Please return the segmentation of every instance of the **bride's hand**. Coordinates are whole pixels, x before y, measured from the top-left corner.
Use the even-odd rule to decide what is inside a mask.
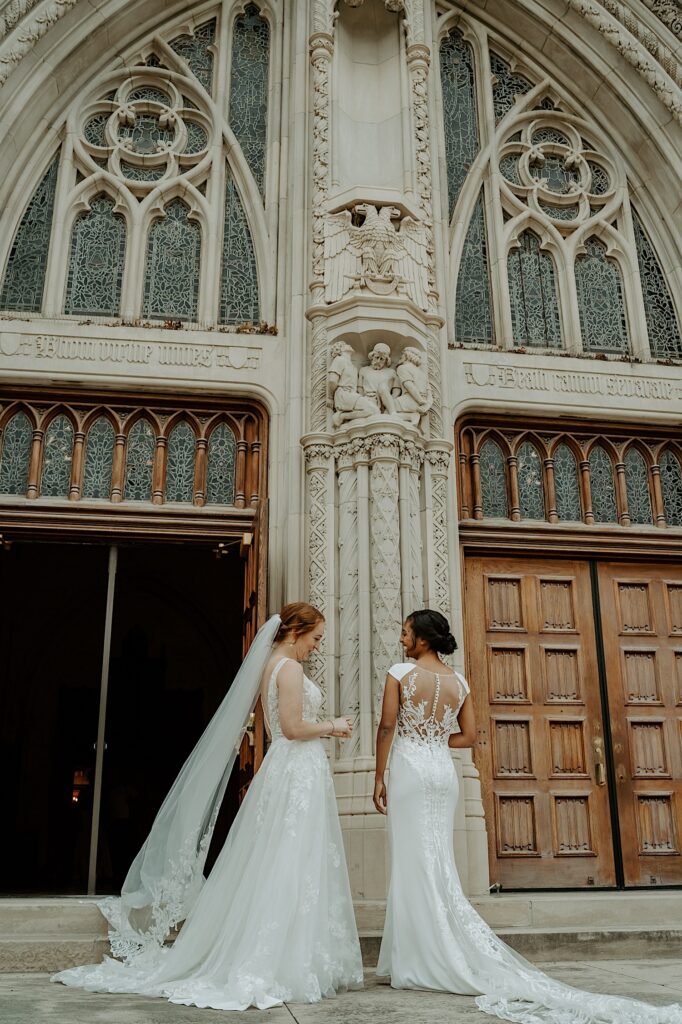
[[[376,780],[374,790],[373,802],[376,809],[379,813],[386,815],[387,813],[387,795],[386,786],[383,780]]]
[[[350,738],[352,731],[352,718],[342,716],[334,719],[332,735],[343,738]]]

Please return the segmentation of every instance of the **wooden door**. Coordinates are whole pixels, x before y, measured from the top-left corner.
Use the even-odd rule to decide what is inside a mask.
[[[480,737],[476,758],[481,777],[489,837],[491,882],[510,888],[542,888],[610,886],[616,883],[605,767],[602,717],[589,567],[587,562],[499,558],[469,558],[466,562],[465,618],[467,635],[468,675],[474,695]]]
[[[682,855],[680,847],[682,836],[682,569],[678,566],[627,565],[610,563],[599,565],[599,586],[615,771],[615,784],[626,885],[682,884]]]

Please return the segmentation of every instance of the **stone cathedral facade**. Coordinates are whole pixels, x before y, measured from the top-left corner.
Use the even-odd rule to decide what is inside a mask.
[[[287,600],[306,598],[324,611],[328,631],[310,672],[324,690],[328,713],[355,716],[353,739],[330,748],[355,900],[366,921],[385,896],[384,822],[372,810],[374,732],[386,669],[400,659],[400,622],[412,609],[428,605],[448,615],[460,643],[453,663],[470,677],[480,726],[478,751],[457,754],[462,790],[454,841],[466,890],[616,887],[682,883],[682,24],[675,0],[205,0],[6,0],[0,3],[0,520],[4,596],[16,609],[3,641],[4,748],[30,780],[11,812],[49,822],[27,845],[22,891],[98,891],[151,813],[122,762],[141,758],[145,739],[116,735],[116,706],[134,664],[143,716],[145,677],[177,700],[163,727],[173,736],[193,705],[180,699],[191,676],[197,726],[204,721],[227,670],[266,613]],[[81,860],[56,875],[27,847],[46,841],[59,828]],[[31,768],[29,730],[43,751],[60,750],[54,771]],[[241,767],[258,764],[263,742],[258,716]],[[213,582],[195,568],[206,553],[227,572]],[[206,653],[228,642],[230,656]]]

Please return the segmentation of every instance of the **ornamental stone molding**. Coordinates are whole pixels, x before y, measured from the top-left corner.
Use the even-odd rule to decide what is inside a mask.
[[[682,73],[679,59],[669,45],[643,23],[629,5],[613,0],[603,0],[599,3],[586,0],[568,0],[571,7],[594,26],[635,68],[674,115],[679,118],[679,99],[668,95],[666,79],[680,84]],[[14,69],[42,38],[80,0],[8,0],[0,6],[0,87],[6,82]],[[425,0],[388,0],[387,10],[404,10],[408,44],[423,42],[424,37],[424,14]],[[659,20],[663,32],[667,31],[679,38],[682,34],[682,18],[677,0],[641,0],[642,4]],[[335,0],[313,0],[311,19],[314,33],[333,34]],[[647,51],[654,59],[653,63],[644,55]]]

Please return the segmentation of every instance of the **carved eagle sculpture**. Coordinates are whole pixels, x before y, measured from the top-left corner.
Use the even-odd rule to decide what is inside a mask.
[[[386,206],[379,208],[369,204],[358,204],[354,211],[365,215],[364,223],[359,226],[353,225],[351,212],[347,210],[325,216],[324,282],[326,302],[331,303],[339,300],[354,287],[371,286],[371,282],[392,282],[406,292],[415,304],[425,311],[428,307],[428,260],[425,225],[408,216],[402,218],[397,230],[392,221],[401,217],[401,211],[394,207]]]

